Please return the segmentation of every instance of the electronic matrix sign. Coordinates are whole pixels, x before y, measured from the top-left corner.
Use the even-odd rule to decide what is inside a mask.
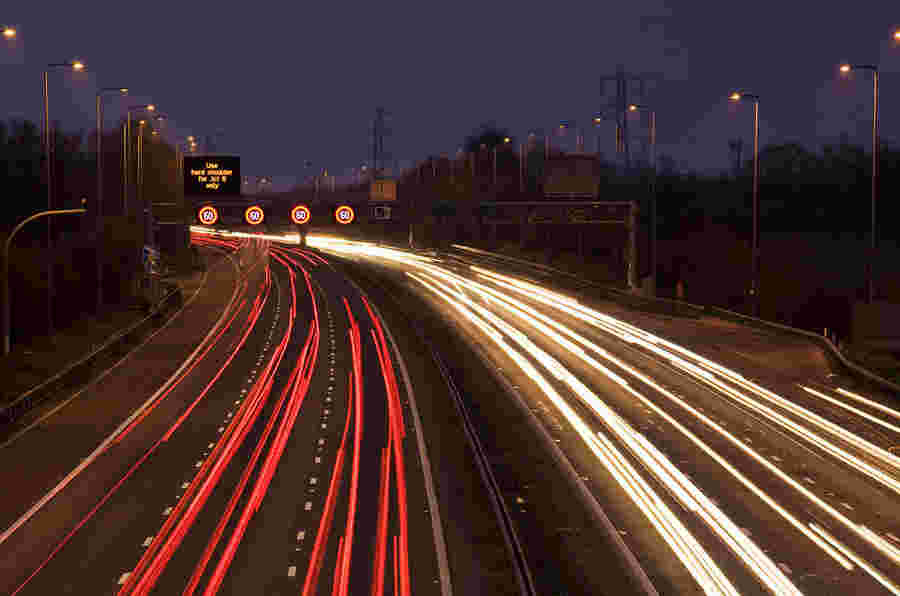
[[[214,196],[239,196],[241,192],[240,157],[236,156],[185,156],[183,165],[184,187],[184,195],[189,196],[193,195]]]

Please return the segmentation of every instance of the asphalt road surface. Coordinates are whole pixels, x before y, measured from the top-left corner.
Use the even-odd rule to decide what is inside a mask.
[[[637,317],[618,316],[620,309],[602,301],[574,300],[571,292],[560,293],[553,277],[537,270],[463,253],[414,253],[377,245],[309,235],[309,245],[372,270],[440,314],[488,364],[501,372],[517,396],[535,413],[607,513],[661,593],[784,594],[900,594],[900,460],[894,452],[900,436],[900,413],[892,396],[870,392],[863,395],[823,367],[817,367],[788,341],[773,335]],[[771,359],[729,348],[731,333],[735,344],[773,344]],[[513,396],[497,394],[512,408]],[[595,574],[601,576],[609,571],[598,563]],[[523,442],[535,442],[535,436],[521,436]]]
[[[0,540],[0,593],[29,594],[223,593],[228,594],[439,594],[447,571],[441,569],[440,518],[431,514],[420,452],[400,360],[374,310],[351,284],[315,253],[267,243],[206,238],[197,241],[233,251],[253,245],[256,252],[234,252],[241,261],[235,299],[222,315],[220,323],[185,366],[147,400],[141,410],[116,428],[70,475],[52,479],[52,489],[29,510],[32,499],[4,507],[10,515]],[[49,446],[53,438],[41,430],[55,425],[89,425],[104,415],[98,397],[76,423],[70,415],[80,407],[77,401],[3,451],[26,462],[39,434]],[[152,366],[152,361],[139,359],[129,367]],[[119,400],[130,387],[115,384]]]

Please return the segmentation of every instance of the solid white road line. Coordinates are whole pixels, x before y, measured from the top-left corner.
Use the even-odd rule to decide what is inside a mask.
[[[91,454],[80,462],[75,468],[0,535],[0,545],[28,521],[98,457],[122,430],[126,429],[173,381],[192,361],[215,331],[222,324],[235,301],[240,287],[240,269],[231,254],[227,255],[236,271],[235,288],[230,301],[223,310],[222,315],[194,351],[160,388],[127,418],[102,442],[94,450]]]

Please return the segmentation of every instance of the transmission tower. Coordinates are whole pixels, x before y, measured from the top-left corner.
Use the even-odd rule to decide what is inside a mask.
[[[631,138],[629,131],[627,115],[629,105],[644,103],[647,90],[647,81],[657,81],[663,78],[662,73],[627,74],[624,69],[624,65],[619,64],[614,75],[600,77],[602,93],[605,97],[607,88],[606,83],[611,81],[615,83],[615,97],[610,99],[604,110],[616,113],[616,120],[619,131],[616,150],[624,161],[625,171],[630,172],[632,163]],[[644,137],[643,153],[646,157],[649,153],[649,144]]]
[[[376,108],[376,115],[372,127],[371,135],[372,175],[373,179],[383,177],[384,165],[390,162],[391,156],[390,152],[385,151],[385,137],[391,135],[392,131],[386,127],[386,117],[393,115],[382,107]]]

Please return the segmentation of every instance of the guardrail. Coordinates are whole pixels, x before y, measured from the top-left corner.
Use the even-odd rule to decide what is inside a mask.
[[[167,293],[147,315],[127,328],[117,333],[82,359],[68,365],[64,369],[18,396],[10,403],[0,408],[0,424],[7,424],[11,423],[51,396],[54,390],[59,390],[67,386],[67,380],[88,368],[104,353],[123,342],[130,336],[158,316],[170,303],[178,301],[181,297],[181,289],[176,286]]]
[[[623,298],[651,303],[653,302],[666,303],[674,307],[683,306],[707,314],[716,314],[723,318],[736,319],[740,322],[747,323],[800,335],[820,343],[846,367],[870,381],[900,394],[900,385],[884,378],[869,370],[849,360],[829,338],[809,331],[773,322],[714,306],[693,304],[687,302],[658,297],[641,296],[631,292],[610,287],[584,279],[574,274],[537,263],[498,253],[461,245],[453,244],[452,247],[469,252],[487,255],[534,267],[560,275],[564,275],[577,280],[582,283],[616,294]]]

